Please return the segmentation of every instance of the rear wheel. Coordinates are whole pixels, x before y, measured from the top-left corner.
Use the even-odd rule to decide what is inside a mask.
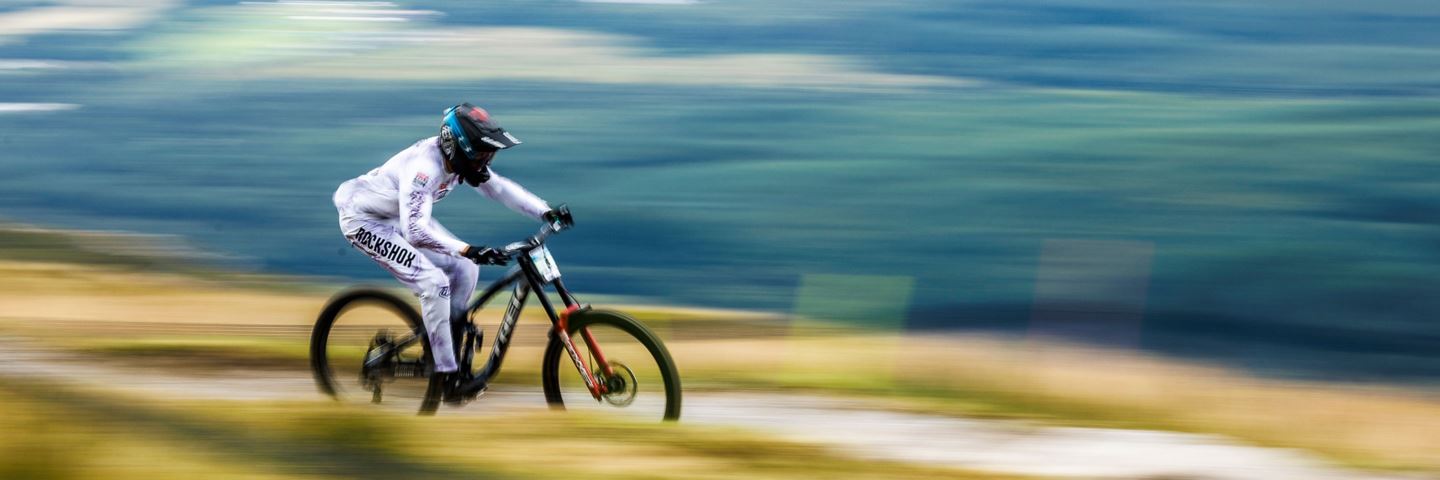
[[[569,333],[576,351],[603,391],[598,398],[589,390],[574,362],[557,336],[553,336],[546,350],[542,370],[545,395],[552,408],[625,413],[636,417],[674,421],[679,419],[681,407],[681,386],[677,368],[662,342],[645,325],[619,312],[583,310],[571,315],[568,320]],[[594,341],[595,349],[584,339],[587,331]],[[610,368],[603,369],[600,362],[602,357]]]
[[[380,290],[358,289],[344,292],[331,299],[317,320],[311,337],[310,352],[312,370],[319,390],[345,403],[365,403],[428,414],[433,414],[439,405],[438,384],[432,385],[431,373],[433,361],[420,314],[409,304],[395,295]]]

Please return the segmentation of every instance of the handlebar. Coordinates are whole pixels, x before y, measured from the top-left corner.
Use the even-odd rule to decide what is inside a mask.
[[[501,249],[501,252],[508,257],[512,257],[538,247],[551,235],[558,232],[553,225],[547,223],[534,235],[525,240],[508,244]]]
[[[509,259],[543,245],[550,235],[567,229],[573,226],[573,221],[568,206],[561,204],[543,216],[546,221],[536,234],[523,241],[511,243],[500,249],[501,253]]]
[[[508,257],[513,257],[543,245],[549,236],[569,228],[573,225],[567,205],[562,204],[551,211],[556,213],[557,218],[551,219],[547,216],[548,221],[544,224],[536,234],[523,241],[511,243],[500,249],[501,253]]]

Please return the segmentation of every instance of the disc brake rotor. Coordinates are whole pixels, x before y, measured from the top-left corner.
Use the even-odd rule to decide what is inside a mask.
[[[638,385],[633,371],[627,366],[617,361],[610,361],[609,364],[615,375],[606,376],[601,372],[596,372],[596,376],[605,386],[607,390],[602,396],[605,402],[618,407],[624,407],[630,405],[635,399],[638,392]]]

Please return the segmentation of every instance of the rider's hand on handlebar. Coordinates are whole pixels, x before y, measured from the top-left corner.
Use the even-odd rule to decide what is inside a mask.
[[[542,215],[542,219],[549,224],[553,230],[560,231],[573,226],[574,222],[573,218],[567,205],[562,204],[551,210],[546,212]]]
[[[492,265],[506,265],[509,260],[507,256],[498,250],[484,246],[467,246],[461,253],[462,256],[471,260],[477,264]]]

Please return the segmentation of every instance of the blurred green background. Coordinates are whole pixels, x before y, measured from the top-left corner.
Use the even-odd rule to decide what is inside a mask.
[[[1440,9],[1428,2],[1162,1],[1127,3],[1078,0],[861,2],[860,1],[531,2],[12,1],[0,5],[0,217],[45,226],[176,235],[197,249],[224,255],[229,268],[388,282],[384,273],[344,244],[329,199],[338,183],[369,170],[417,139],[435,134],[441,109],[465,100],[484,106],[527,144],[498,156],[495,168],[553,203],[570,203],[580,227],[551,244],[571,287],[667,303],[791,312],[847,297],[871,281],[884,299],[845,302],[847,317],[886,326],[1052,333],[1234,363],[1267,373],[1434,384],[1440,373],[1440,301],[1433,275],[1440,263],[1440,100]],[[436,217],[467,241],[496,245],[532,232],[531,222],[475,195],[441,203]]]

